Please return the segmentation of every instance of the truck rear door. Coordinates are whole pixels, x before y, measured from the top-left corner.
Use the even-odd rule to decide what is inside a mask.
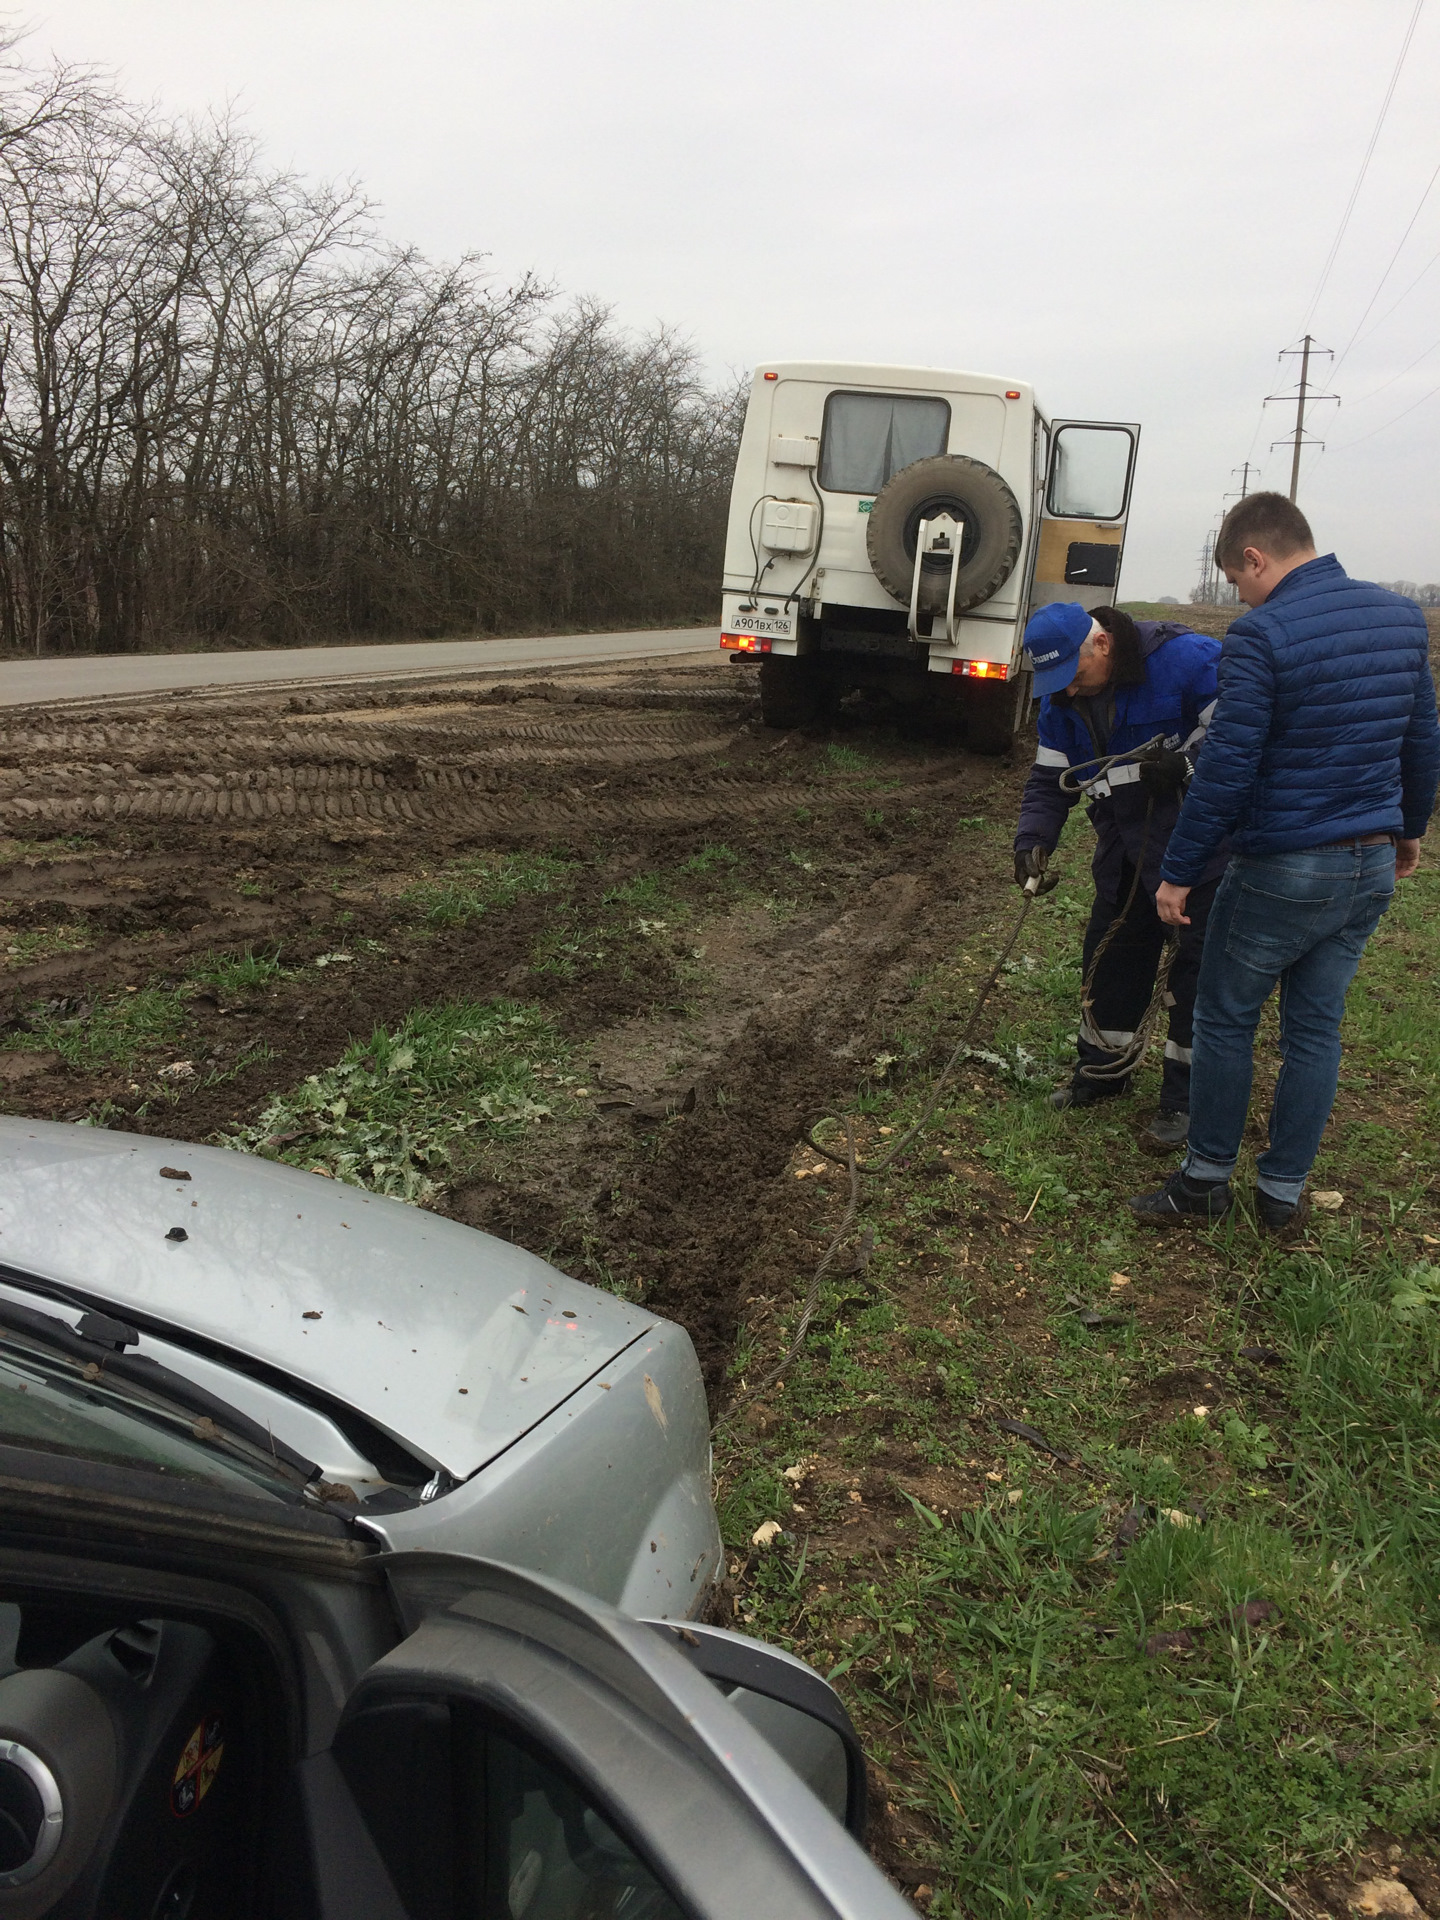
[[[1088,608],[1115,604],[1140,430],[1138,424],[1065,420],[1052,423],[1043,487],[1029,601],[1030,611],[1054,601],[1075,601]]]

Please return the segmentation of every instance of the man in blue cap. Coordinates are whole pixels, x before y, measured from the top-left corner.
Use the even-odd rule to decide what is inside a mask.
[[[1128,1052],[1153,993],[1166,933],[1153,905],[1162,861],[1216,697],[1220,642],[1172,622],[1136,621],[1117,609],[1054,602],[1035,613],[1024,633],[1040,703],[1036,762],[1025,785],[1014,847],[1017,885],[1039,877],[1041,892],[1058,883],[1045,870],[1070,810],[1083,790],[1098,840],[1092,870],[1096,890],[1083,945],[1083,970],[1090,987],[1082,1000],[1077,1063],[1069,1084],[1050,1095],[1056,1109],[1086,1106],[1129,1090]],[[1192,1018],[1206,915],[1228,857],[1228,844],[1217,847],[1193,889],[1167,985],[1169,1019],[1158,1114],[1141,1136],[1141,1145],[1158,1153],[1184,1146],[1188,1130]],[[1100,763],[1118,754],[1120,760],[1102,773]]]

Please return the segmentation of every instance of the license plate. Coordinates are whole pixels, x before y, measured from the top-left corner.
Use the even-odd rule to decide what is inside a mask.
[[[728,630],[743,635],[752,635],[758,638],[785,639],[793,637],[795,628],[795,615],[764,616],[734,613],[731,618]]]

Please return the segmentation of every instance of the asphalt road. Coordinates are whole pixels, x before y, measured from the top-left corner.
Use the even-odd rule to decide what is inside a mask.
[[[483,640],[426,642],[207,653],[100,656],[0,663],[0,707],[207,688],[270,686],[300,682],[529,669],[590,664],[606,660],[718,651],[719,629],[687,629]]]

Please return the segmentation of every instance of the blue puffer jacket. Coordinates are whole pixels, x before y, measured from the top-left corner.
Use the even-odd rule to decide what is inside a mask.
[[[1061,773],[1073,767],[1088,773],[1097,758],[1142,747],[1159,735],[1196,758],[1216,696],[1219,642],[1173,623],[1137,621],[1145,667],[1144,684],[1114,688],[1109,694],[1063,703],[1047,696],[1040,702],[1037,757],[1023,791],[1015,847],[1018,852],[1040,845],[1053,852],[1068,813],[1080,796],[1059,786]],[[1144,882],[1152,895],[1159,881],[1162,856],[1179,813],[1179,798],[1156,801],[1152,809],[1135,764],[1130,762],[1087,784],[1088,813],[1099,839],[1092,867],[1097,893],[1105,899],[1118,902],[1124,861],[1142,865]],[[1218,875],[1229,849],[1219,849],[1213,867]]]
[[[1440,740],[1425,618],[1413,601],[1348,576],[1332,554],[1307,562],[1284,577],[1264,602],[1230,626],[1221,656],[1218,699],[1203,759],[1197,767],[1162,865],[1162,878],[1183,887],[1200,880],[1223,837],[1233,835],[1236,853],[1255,855],[1307,849],[1376,832],[1416,838],[1425,832],[1440,775]]]

